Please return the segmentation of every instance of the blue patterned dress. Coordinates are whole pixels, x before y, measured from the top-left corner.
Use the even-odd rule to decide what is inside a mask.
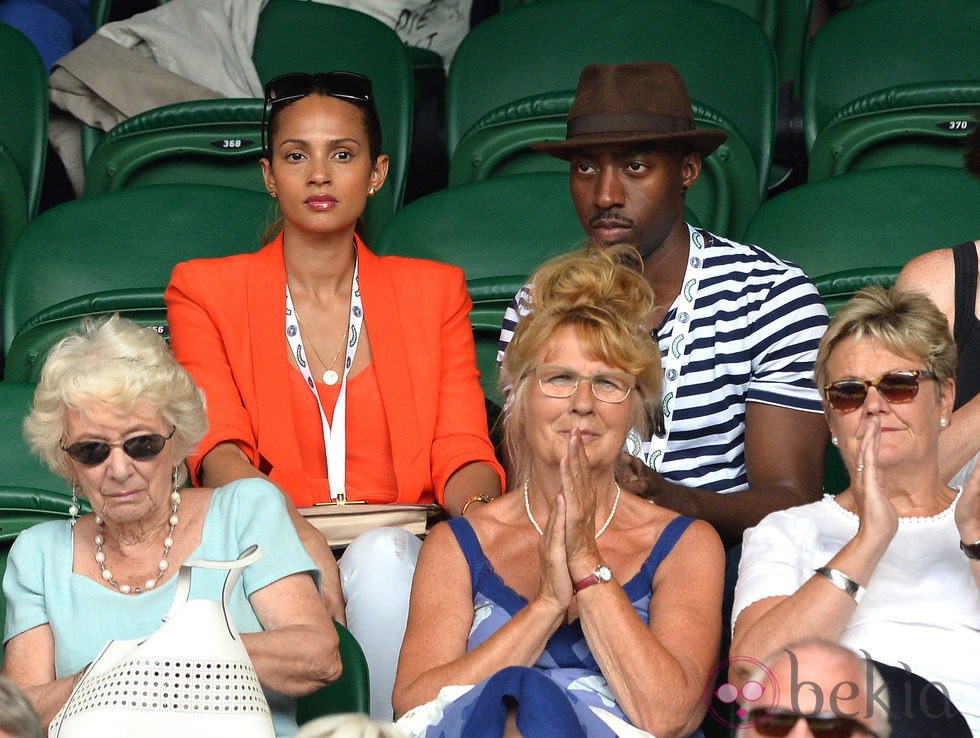
[[[517,726],[527,738],[546,736],[612,738],[616,733],[592,711],[592,706],[627,721],[588,646],[579,621],[561,627],[553,634],[534,667],[507,667],[479,684],[447,707],[441,720],[425,732],[425,738],[434,738],[499,736],[511,699],[517,703]],[[487,640],[529,602],[509,587],[495,571],[484,553],[470,524],[465,518],[456,518],[449,523],[465,556],[471,573],[474,607],[474,618],[467,646],[471,651]],[[667,525],[639,571],[623,588],[641,620],[647,624],[652,580],[658,567],[694,519],[678,516]]]

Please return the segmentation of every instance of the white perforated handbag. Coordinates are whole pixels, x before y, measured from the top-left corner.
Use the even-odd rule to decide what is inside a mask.
[[[219,738],[275,738],[269,705],[227,607],[244,568],[263,555],[257,546],[250,547],[235,561],[224,562],[200,560],[187,561],[180,568],[174,602],[160,629],[144,639],[110,641],[90,665],[50,725],[49,738],[173,738],[177,736]],[[222,601],[188,598],[193,567],[227,570]]]

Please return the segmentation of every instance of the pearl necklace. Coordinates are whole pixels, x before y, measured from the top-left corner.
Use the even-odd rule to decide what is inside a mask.
[[[173,537],[174,531],[179,519],[177,514],[181,500],[179,492],[175,491],[171,494],[172,510],[169,519],[169,530],[164,542],[163,554],[158,566],[158,574],[154,578],[147,580],[143,586],[131,586],[127,584],[120,584],[114,580],[112,572],[105,565],[105,556],[103,548],[104,540],[102,524],[103,520],[96,514],[95,521],[97,526],[95,540],[97,549],[95,558],[100,568],[102,578],[121,593],[138,595],[154,588],[169,568],[168,557],[174,542]]]
[[[599,531],[593,536],[596,541],[607,529],[615,516],[621,495],[621,489],[618,483],[614,483],[616,490],[616,495],[609,515]],[[539,535],[543,535],[543,531],[531,512],[528,490],[528,480],[524,481],[523,492],[525,508],[527,515],[533,527]]]

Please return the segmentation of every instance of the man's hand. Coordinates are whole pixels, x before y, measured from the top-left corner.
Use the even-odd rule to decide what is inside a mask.
[[[639,457],[623,452],[618,459],[615,473],[616,479],[622,488],[642,498],[655,500],[656,492],[661,486],[662,479],[654,470],[647,466]]]

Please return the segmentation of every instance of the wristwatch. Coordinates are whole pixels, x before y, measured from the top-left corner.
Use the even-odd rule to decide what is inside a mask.
[[[971,544],[967,544],[960,540],[960,547],[963,552],[968,558],[973,559],[980,560],[980,540],[977,541]]]
[[[612,577],[612,573],[609,567],[600,563],[590,575],[583,579],[573,583],[573,588],[576,593],[597,583],[605,583],[611,581]]]

